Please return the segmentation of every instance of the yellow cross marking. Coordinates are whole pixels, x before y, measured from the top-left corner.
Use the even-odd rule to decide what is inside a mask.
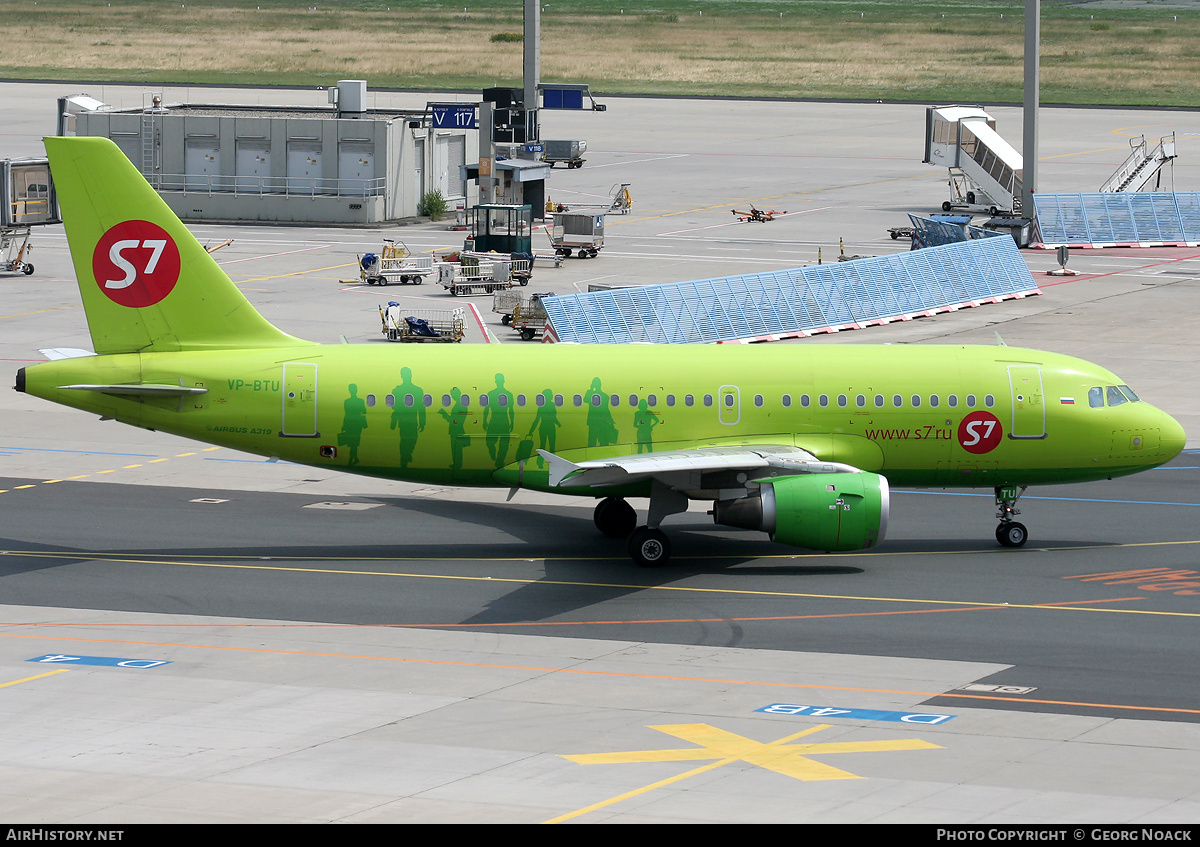
[[[833,725],[819,725],[771,742],[763,743],[705,724],[680,724],[648,727],[700,746],[688,748],[610,753],[566,755],[562,757],[580,764],[619,764],[679,761],[705,761],[709,762],[696,769],[547,821],[557,823],[726,764],[742,761],[800,780],[813,781],[862,778],[856,775],[824,763],[812,760],[809,756],[843,753],[933,749],[941,749],[938,745],[916,739],[901,739],[874,741],[790,744],[795,740],[831,727]]]

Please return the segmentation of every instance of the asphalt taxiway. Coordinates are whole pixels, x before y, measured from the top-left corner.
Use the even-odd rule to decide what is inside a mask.
[[[1200,605],[1199,456],[1189,450],[1165,468],[1102,483],[1031,490],[1020,504],[1032,541],[1021,551],[997,548],[990,493],[895,491],[888,542],[868,555],[816,556],[713,525],[698,507],[667,522],[676,547],[671,568],[644,572],[591,527],[591,506],[555,496],[393,484],[261,459],[121,426],[8,391],[0,395],[0,775],[0,816],[30,822],[252,821],[489,822],[1193,822],[1199,815],[1200,684],[1195,673]],[[876,254],[904,249],[886,234],[909,211],[937,211],[945,176],[919,161],[922,106],[618,100],[603,115],[555,116],[555,134],[589,138],[589,164],[553,175],[554,199],[604,195],[611,183],[632,183],[634,213],[609,219],[607,247],[599,258],[536,270],[532,290],[575,291],[594,281],[663,282],[814,263],[817,253]],[[1080,277],[1048,278],[1052,254],[1025,253],[1044,293],[1034,298],[798,343],[996,343],[1047,348],[1105,364],[1194,433],[1200,430],[1194,378],[1200,248],[1089,251],[1070,258]],[[450,299],[432,286],[378,289],[351,283],[356,255],[398,236],[416,251],[453,248],[462,235],[435,224],[359,229],[248,227],[213,222],[192,227],[204,241],[235,240],[216,255],[254,304],[285,330],[313,340],[380,342],[376,305],[386,298],[435,309]],[[1045,191],[1091,191],[1125,158],[1130,134],[1179,134],[1175,188],[1195,190],[1200,112],[1044,110],[1041,180]],[[0,356],[14,372],[46,347],[90,346],[61,228],[35,234],[34,277],[0,277]],[[53,130],[53,98],[78,86],[1,85],[7,155],[38,155],[37,138]],[[168,100],[305,103],[315,92],[192,91],[167,94]],[[749,202],[790,211],[769,224],[732,222],[728,208]],[[141,89],[110,86],[89,92],[116,105],[141,104]],[[1020,109],[994,109],[1002,136],[1020,139]],[[496,341],[520,343],[478,299]],[[428,95],[376,94],[419,105]]]

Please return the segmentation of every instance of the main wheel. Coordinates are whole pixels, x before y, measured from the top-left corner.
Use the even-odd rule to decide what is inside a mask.
[[[636,526],[636,512],[624,499],[616,497],[609,497],[599,502],[594,513],[594,520],[595,524],[602,534],[611,538],[628,538]]]
[[[635,529],[629,539],[628,548],[630,556],[638,566],[651,568],[664,566],[670,560],[671,548],[668,537],[660,530],[643,526]]]
[[[1022,546],[1026,543],[1028,536],[1026,527],[1022,524],[1018,522],[1009,522],[1007,523],[1001,523],[996,530],[996,537],[998,542],[1003,546],[1016,548]]]

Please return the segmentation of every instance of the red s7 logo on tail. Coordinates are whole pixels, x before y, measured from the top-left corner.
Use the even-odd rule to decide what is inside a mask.
[[[99,288],[107,297],[122,306],[139,308],[156,304],[170,294],[179,279],[181,264],[178,248],[169,234],[155,223],[133,219],[113,226],[99,240],[94,250],[92,263],[94,277]]]

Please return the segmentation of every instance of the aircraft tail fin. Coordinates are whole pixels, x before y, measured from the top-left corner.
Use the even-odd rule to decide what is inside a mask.
[[[111,139],[50,137],[44,139],[95,352],[99,354],[288,346],[307,343],[281,332],[265,320],[254,308]]]

